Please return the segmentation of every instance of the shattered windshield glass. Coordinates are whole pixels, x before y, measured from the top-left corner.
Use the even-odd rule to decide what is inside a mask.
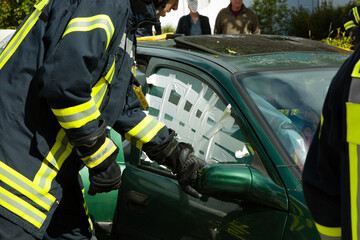
[[[224,55],[236,55],[257,54],[264,53],[287,52],[332,52],[348,54],[347,52],[341,49],[315,41],[307,39],[294,37],[282,36],[260,35],[253,35],[249,34],[245,35],[217,35],[189,36],[179,37],[175,39],[176,45],[201,50],[215,54]]]
[[[322,68],[320,69],[307,69],[266,72],[259,72],[241,75],[237,77],[238,81],[244,86],[264,117],[271,127],[284,147],[297,165],[302,170],[311,140],[313,139],[316,129],[320,121],[322,107],[330,83],[338,68]]]

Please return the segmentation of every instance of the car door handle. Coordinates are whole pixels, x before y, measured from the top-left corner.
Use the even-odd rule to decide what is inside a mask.
[[[126,204],[128,208],[129,209],[136,212],[141,213],[145,213],[147,209],[149,202],[149,196],[146,195],[132,190],[130,190],[127,194]]]

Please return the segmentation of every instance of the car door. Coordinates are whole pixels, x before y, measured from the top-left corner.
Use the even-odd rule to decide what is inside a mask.
[[[249,127],[244,125],[244,120],[235,103],[230,103],[231,97],[226,95],[226,91],[219,86],[218,81],[200,69],[181,62],[153,57],[150,61],[141,62],[144,66],[147,83],[146,97],[149,103],[148,114],[158,119],[177,132],[179,140],[191,144],[197,156],[204,159],[208,165],[202,176],[202,187],[204,194],[200,200],[186,194],[180,189],[175,177],[166,166],[161,166],[147,158],[144,153],[138,153],[132,148],[131,159],[123,173],[122,184],[119,190],[117,211],[114,222],[114,230],[120,239],[281,239],[287,215],[287,201],[286,192],[264,151]]]

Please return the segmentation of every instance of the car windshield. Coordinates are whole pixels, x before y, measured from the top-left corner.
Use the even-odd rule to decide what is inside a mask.
[[[317,69],[307,69],[249,73],[240,75],[236,78],[245,88],[276,135],[293,160],[299,167],[302,170],[311,141],[320,120],[322,107],[330,83],[333,77],[337,73],[338,68],[319,68]]]

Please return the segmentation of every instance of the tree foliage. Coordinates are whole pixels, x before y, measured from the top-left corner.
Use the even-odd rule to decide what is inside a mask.
[[[332,1],[323,1],[321,5],[312,12],[306,9],[301,6],[297,9],[293,7],[290,16],[289,35],[309,38],[318,40],[323,39],[329,37],[335,37],[339,35],[337,28],[338,29],[343,29],[343,20],[344,16],[350,9],[356,5],[356,1],[350,1],[344,6],[333,7]]]
[[[35,4],[36,0],[0,0],[0,28],[3,29],[13,29],[17,28],[29,12],[33,6]]]
[[[286,34],[288,27],[289,18],[290,14],[290,11],[287,6],[287,0],[253,0],[253,4],[250,8],[256,13],[259,23],[262,34]]]

